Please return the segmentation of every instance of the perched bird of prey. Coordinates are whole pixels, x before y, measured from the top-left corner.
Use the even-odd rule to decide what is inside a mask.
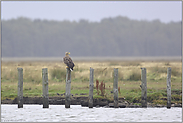
[[[64,63],[68,66],[66,67],[69,68],[72,72],[73,70],[74,65],[75,66],[72,60],[69,56],[69,54],[71,53],[67,52],[66,51],[65,56],[63,59]]]

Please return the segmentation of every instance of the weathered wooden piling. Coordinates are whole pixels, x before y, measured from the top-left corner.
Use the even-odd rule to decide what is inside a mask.
[[[93,89],[94,85],[93,82],[94,78],[93,80],[94,73],[94,69],[90,67],[90,79],[89,92],[89,100],[88,104],[89,108],[93,108]]]
[[[70,94],[71,95],[70,93],[71,89],[71,70],[67,68],[66,72],[67,70],[66,75],[66,86],[65,99],[65,108],[70,108],[71,100]]]
[[[146,68],[141,68],[141,87],[142,91],[141,96],[141,106],[145,108],[147,108],[147,86],[146,82],[147,84],[146,79]]]
[[[42,71],[42,86],[43,96],[42,94],[43,98],[43,108],[49,108],[49,99],[48,86],[48,73],[47,68],[43,68]]]
[[[118,68],[114,68],[114,81],[113,86],[114,100],[114,108],[118,108]]]
[[[23,108],[23,68],[17,68],[18,72],[18,94],[17,98],[18,104],[18,108]]]
[[[171,107],[171,70],[170,66],[167,70],[167,108],[170,109]]]

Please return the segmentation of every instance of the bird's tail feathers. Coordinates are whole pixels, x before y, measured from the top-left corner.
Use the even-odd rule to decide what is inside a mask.
[[[73,71],[71,68],[69,69],[72,71]]]

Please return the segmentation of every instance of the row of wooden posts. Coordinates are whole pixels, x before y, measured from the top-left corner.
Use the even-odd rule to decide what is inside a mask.
[[[49,100],[48,87],[48,73],[47,68],[43,68],[42,71],[42,78],[43,102],[43,108],[49,108]],[[141,97],[141,106],[145,108],[147,108],[147,89],[146,72],[146,68],[141,68],[141,82],[142,82],[140,86],[142,90]],[[18,98],[17,96],[18,104],[18,108],[23,108],[23,70],[22,68],[18,68]],[[70,108],[71,102],[71,92],[70,94],[71,88],[71,72],[68,68],[67,70],[66,77],[66,83],[65,102],[65,108]],[[114,103],[114,108],[118,108],[118,68],[114,68],[114,80],[113,85]],[[93,108],[93,94],[94,82],[93,84],[94,78],[93,80],[94,74],[94,69],[92,68],[90,68],[89,91],[89,99],[88,106],[89,108]],[[167,108],[170,109],[171,107],[171,68],[169,67],[167,71]]]

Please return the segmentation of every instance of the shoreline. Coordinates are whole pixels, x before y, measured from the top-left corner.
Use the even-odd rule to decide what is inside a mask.
[[[113,101],[112,101],[105,99],[93,99],[93,107],[97,107],[112,108],[114,107]],[[88,97],[72,97],[71,100],[71,104],[69,105],[81,105],[83,107],[88,107]],[[119,108],[142,108],[141,105],[141,103],[138,103],[139,105],[131,103],[128,103],[130,102],[124,100],[123,98],[119,98],[118,103]],[[42,101],[42,97],[23,97],[23,104],[36,104],[43,105]],[[65,105],[65,97],[49,97],[49,105]],[[17,104],[17,98],[16,98],[13,100],[9,99],[1,100],[1,104]],[[166,105],[156,104],[157,105],[147,102],[147,108],[153,108],[157,107],[159,108],[163,107],[167,107]],[[178,107],[182,108],[182,104],[171,104],[171,107]]]

